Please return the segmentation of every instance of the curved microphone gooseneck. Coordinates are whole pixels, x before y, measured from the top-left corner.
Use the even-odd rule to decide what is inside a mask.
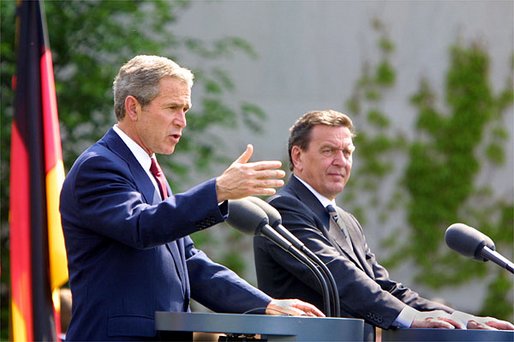
[[[268,217],[270,225],[281,235],[285,238],[295,247],[301,251],[315,263],[321,270],[324,275],[330,290],[332,301],[331,300],[333,317],[340,317],[340,299],[337,284],[331,272],[322,260],[301,241],[282,225],[282,219],[280,214],[277,209],[276,209],[268,203],[256,197],[249,197],[245,198],[257,205],[265,212]]]
[[[227,223],[236,229],[246,234],[259,235],[263,235],[286,252],[308,267],[315,275],[322,288],[324,308],[327,317],[332,317],[330,302],[330,292],[326,281],[323,275],[313,262],[302,252],[281,235],[276,232],[269,224],[269,219],[265,212],[257,205],[244,199],[238,200],[229,200],[228,205],[229,211]]]

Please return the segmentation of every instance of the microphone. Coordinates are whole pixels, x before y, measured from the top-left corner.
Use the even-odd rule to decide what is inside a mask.
[[[461,223],[456,223],[448,227],[445,233],[445,239],[447,246],[465,256],[484,261],[490,260],[501,267],[506,269],[512,273],[514,273],[514,264],[502,255],[495,251],[495,244],[488,236],[471,227]]]
[[[265,212],[257,205],[246,199],[241,199],[237,200],[229,200],[228,205],[228,214],[227,223],[238,230],[246,234],[263,235],[275,244],[304,264],[314,273],[322,288],[325,309],[327,317],[331,316],[328,286],[323,276],[314,263],[297,248],[281,235],[276,232],[269,224],[269,219]]]
[[[340,317],[340,303],[337,285],[332,274],[328,268],[317,255],[305,246],[304,243],[295,236],[286,228],[282,224],[282,219],[278,210],[265,201],[256,197],[250,196],[245,198],[256,205],[265,212],[269,220],[269,224],[281,235],[295,247],[301,251],[315,263],[321,270],[324,275],[328,285],[329,285],[333,304],[332,308],[335,315],[334,317]]]
[[[254,204],[244,199],[238,200],[229,200],[228,205],[228,213],[227,223],[238,230],[246,234],[257,235],[263,235],[269,238],[286,251],[288,251],[293,247],[291,243],[276,233],[269,225],[268,217],[264,211]]]

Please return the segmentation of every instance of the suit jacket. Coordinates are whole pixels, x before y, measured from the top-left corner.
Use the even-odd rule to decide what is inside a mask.
[[[214,311],[241,313],[255,308],[265,308],[271,298],[247,283],[230,270],[212,261],[202,252],[196,249],[188,234],[201,230],[226,219],[227,205],[218,206],[214,179],[205,182],[184,193],[172,196],[162,202],[150,179],[132,153],[118,135],[111,129],[102,139],[88,149],[79,157],[66,177],[61,194],[60,207],[67,253],[73,303],[71,324],[66,335],[68,340],[124,340],[156,337],[154,311],[188,312],[190,297]]]
[[[383,328],[389,328],[405,305],[409,305],[421,311],[426,310],[441,309],[451,312],[450,308],[423,298],[400,283],[390,279],[387,270],[380,265],[366,243],[362,228],[354,216],[340,208],[336,208],[340,218],[342,218],[348,230],[354,245],[354,254],[345,240],[335,240],[328,235],[329,215],[318,199],[296,178],[292,176],[289,181],[269,202],[281,213],[283,225],[317,255],[327,266],[336,280],[340,298],[341,316],[361,318],[367,322]],[[315,277],[309,269],[264,237],[258,235],[254,240],[254,248],[258,287],[275,298],[299,298],[323,308],[321,289]]]

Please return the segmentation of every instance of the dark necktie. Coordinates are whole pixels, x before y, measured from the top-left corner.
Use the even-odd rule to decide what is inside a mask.
[[[166,184],[166,180],[161,168],[157,161],[155,157],[151,157],[151,163],[150,170],[152,174],[155,178],[159,187],[160,192],[161,196],[162,199],[166,199],[168,197],[168,193]]]
[[[336,210],[332,205],[328,205],[326,208],[330,216],[331,220],[335,223],[337,228],[336,231],[342,234],[344,237],[349,246],[353,248],[349,234],[347,229],[344,223],[340,217],[339,219],[339,217]]]

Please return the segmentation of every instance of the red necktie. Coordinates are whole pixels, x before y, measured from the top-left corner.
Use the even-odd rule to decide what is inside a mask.
[[[151,157],[151,165],[150,170],[152,174],[155,178],[159,187],[162,199],[166,199],[168,197],[168,193],[166,184],[166,180],[163,173],[161,168],[158,163],[155,157]]]

